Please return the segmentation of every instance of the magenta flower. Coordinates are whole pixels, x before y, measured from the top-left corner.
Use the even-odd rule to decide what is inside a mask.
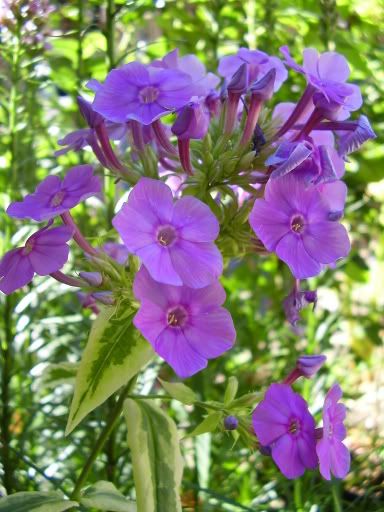
[[[274,85],[274,91],[278,90],[283,82],[287,79],[288,73],[282,61],[277,57],[268,55],[262,51],[254,50],[250,50],[246,48],[240,48],[236,55],[221,57],[218,69],[219,74],[226,78],[229,81],[243,63],[247,65],[250,86],[253,82],[260,79],[272,69],[275,69],[276,75]]]
[[[344,119],[349,117],[349,112],[359,109],[362,104],[362,99],[359,87],[353,84],[347,84],[345,83],[351,73],[346,59],[341,55],[335,52],[326,52],[319,54],[316,49],[310,48],[303,49],[303,66],[297,65],[290,55],[289,49],[286,45],[279,49],[285,57],[285,63],[296,71],[304,75],[308,83],[324,95],[328,102],[340,104],[341,108],[338,114],[338,119]]]
[[[315,422],[308,409],[306,401],[299,395],[292,390],[290,386],[283,384],[272,384],[268,389],[263,400],[258,404],[253,413],[253,427],[256,435],[261,445],[270,447],[272,457],[282,473],[289,479],[297,478],[303,474],[306,469],[314,469],[317,465],[315,434]]]
[[[41,182],[37,187],[34,193],[28,195],[20,202],[15,202],[11,203],[7,210],[7,214],[12,217],[21,218],[29,218],[38,221],[48,220],[65,212],[74,207],[82,201],[89,197],[99,193],[101,189],[100,179],[93,175],[93,168],[89,165],[80,165],[72,168],[62,180],[57,176],[50,175]]]
[[[64,265],[68,258],[69,248],[66,242],[72,237],[72,229],[66,226],[62,226],[54,228],[47,226],[33,234],[26,242],[24,246],[11,250],[4,255],[0,262],[0,290],[7,295],[22,287],[32,281],[34,274],[45,276],[53,273],[57,271]]]
[[[236,335],[230,312],[221,307],[225,300],[225,291],[217,281],[202,289],[194,289],[183,286],[174,286],[162,284],[153,280],[146,269],[142,267],[135,277],[134,288],[135,297],[141,302],[141,306],[133,321],[136,327],[151,344],[154,349],[174,370],[179,377],[187,378],[201,370],[207,366],[207,360],[218,357],[233,346]]]
[[[346,229],[340,224],[329,220],[329,208],[316,187],[312,186],[307,189],[304,183],[293,176],[289,175],[267,182],[264,199],[257,199],[255,203],[249,219],[252,228],[258,237],[269,251],[274,251],[281,260],[288,264],[293,275],[298,279],[304,279],[319,274],[325,264],[333,263],[347,255],[350,249],[350,243]]]
[[[137,62],[132,62],[118,69],[114,69],[108,74],[105,82],[96,91],[93,107],[95,111],[103,115],[106,119],[119,123],[134,120],[147,125],[167,114],[184,106],[194,96],[198,96],[201,91],[201,87],[193,82],[189,75],[179,70],[173,69],[160,69],[155,67],[147,66]]]
[[[200,93],[204,97],[208,95],[211,90],[215,89],[220,82],[220,79],[214,74],[210,72],[207,73],[204,65],[195,55],[190,54],[180,57],[179,55],[179,51],[177,48],[165,55],[161,60],[157,60],[151,63],[151,66],[153,66],[165,69],[177,69],[189,75],[194,83],[197,83],[202,89]]]
[[[317,443],[316,450],[319,460],[319,467],[321,475],[327,480],[331,480],[331,473],[337,478],[343,478],[347,475],[350,465],[350,454],[347,448],[342,442],[346,436],[346,430],[343,423],[346,415],[346,409],[344,405],[338,402],[342,396],[342,391],[339,385],[335,384],[328,392],[325,398],[323,410],[323,436]]]
[[[219,232],[219,224],[216,218],[207,205],[192,196],[186,196],[174,202],[170,188],[160,181],[142,177],[133,188],[126,202],[114,218],[112,222],[129,251],[139,257],[153,278],[157,281],[168,284],[189,286],[193,288],[202,288],[215,281],[222,272],[222,256],[213,242],[217,237]]]

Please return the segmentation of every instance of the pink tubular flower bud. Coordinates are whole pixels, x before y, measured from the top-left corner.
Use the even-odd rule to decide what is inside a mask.
[[[251,85],[250,90],[252,97],[256,97],[264,101],[271,99],[274,91],[274,87],[276,76],[276,69],[272,68],[259,80],[255,82]]]
[[[303,355],[298,358],[296,362],[296,366],[284,380],[283,383],[290,385],[298,379],[299,377],[310,378],[316,374],[326,361],[326,356],[321,354],[317,355]]]

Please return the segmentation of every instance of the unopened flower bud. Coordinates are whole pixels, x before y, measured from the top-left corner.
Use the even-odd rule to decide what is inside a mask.
[[[202,104],[198,102],[191,102],[184,107],[181,111],[171,129],[173,134],[177,136],[179,140],[194,139],[202,139],[205,135],[208,129],[209,123],[209,117]]]
[[[353,130],[348,131],[340,137],[339,142],[339,147],[338,151],[339,155],[343,157],[348,154],[356,150],[365,142],[370,139],[373,139],[377,137],[371,126],[367,117],[362,114],[357,121]],[[346,125],[345,121],[343,124]],[[352,125],[353,122],[349,123]]]
[[[296,363],[296,367],[300,373],[303,377],[309,378],[315,375],[323,365],[326,360],[326,356],[321,354],[317,355],[304,355],[299,357]]]
[[[102,283],[102,275],[98,272],[81,272],[80,271],[79,276],[90,285],[96,287],[100,286]]]
[[[243,63],[234,74],[227,87],[228,93],[231,94],[235,94],[240,95],[245,93],[248,87],[248,65],[245,63]]]
[[[255,96],[263,101],[267,101],[272,97],[274,90],[274,85],[276,76],[276,72],[275,68],[271,68],[260,80],[254,82],[251,86],[250,89],[252,96]]]
[[[112,292],[106,291],[102,291],[104,292],[96,292],[92,294],[92,297],[96,300],[100,302],[105,305],[110,305],[114,304],[115,300],[114,300]]]
[[[238,419],[234,416],[226,416],[224,420],[224,426],[225,430],[236,430],[238,426]]]
[[[104,119],[101,115],[94,111],[91,103],[87,101],[82,97],[78,95],[77,100],[80,112],[90,128],[94,128],[102,123]]]

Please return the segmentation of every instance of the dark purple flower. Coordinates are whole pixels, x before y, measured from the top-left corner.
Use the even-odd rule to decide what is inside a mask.
[[[235,416],[229,415],[231,416],[226,416],[224,419],[224,426],[225,430],[236,430],[238,426],[239,423],[237,418]]]
[[[162,284],[153,280],[146,269],[142,267],[135,277],[134,286],[134,295],[141,303],[140,308],[134,319],[134,325],[151,344],[154,349],[174,370],[179,377],[184,378],[189,377],[207,366],[207,360],[218,357],[233,346],[236,334],[230,313],[225,309],[221,307],[225,300],[225,291],[217,281],[204,288],[194,289],[183,286],[174,286]]]
[[[219,224],[216,218],[207,205],[192,196],[186,196],[174,202],[170,188],[161,181],[145,178],[141,178],[131,191],[128,200],[114,218],[112,222],[129,251],[138,256],[156,281],[176,285],[185,285],[194,288],[202,288],[215,281],[222,272],[222,256],[213,242],[217,237],[219,232]]]
[[[7,210],[7,214],[12,217],[21,218],[29,218],[38,221],[48,220],[69,210],[87,198],[100,192],[101,188],[100,179],[93,175],[93,168],[89,165],[81,165],[71,168],[62,181],[58,176],[51,175],[44,179],[37,187],[34,193],[26,196],[23,201],[11,203]]]
[[[26,242],[24,246],[12,250],[5,254],[0,262],[0,290],[7,295],[22,287],[32,281],[34,274],[45,276],[55,272],[63,266],[68,258],[69,248],[66,242],[72,237],[73,230],[66,226],[62,226],[54,228],[48,226],[34,233]]]
[[[190,76],[182,71],[171,69],[161,69],[149,66],[136,62],[132,62],[118,69],[113,70],[108,74],[105,82],[96,91],[93,108],[107,119],[118,123],[125,122],[131,119],[148,125],[170,112],[181,108],[194,96],[198,96],[202,89],[198,84],[194,84]]]
[[[325,264],[330,264],[347,255],[350,249],[350,243],[346,229],[339,223],[328,220],[329,209],[316,187],[312,186],[307,189],[304,183],[293,176],[289,175],[268,182],[265,191],[265,199],[257,199],[255,203],[249,219],[252,228],[267,249],[276,253],[278,257],[287,263],[296,279],[304,279],[319,274]]]
[[[342,396],[342,391],[339,385],[335,384],[328,392],[325,398],[323,410],[323,433],[322,437],[317,443],[316,450],[319,460],[319,466],[320,472],[325,479],[331,480],[331,473],[337,478],[343,478],[347,475],[350,465],[350,455],[348,449],[342,442],[346,436],[346,430],[343,423],[346,415],[346,409],[344,405],[338,402]]]
[[[176,135],[179,140],[194,139],[202,139],[205,135],[208,129],[209,123],[209,115],[201,102],[191,102],[182,108],[178,115],[178,116],[171,129],[173,134]]]
[[[303,66],[297,65],[290,55],[289,49],[286,45],[279,49],[285,57],[285,63],[293,69],[304,75],[309,85],[323,94],[327,101],[339,104],[341,108],[338,115],[338,119],[344,119],[348,117],[350,112],[359,109],[362,104],[362,99],[359,87],[353,84],[347,84],[345,83],[351,73],[346,59],[341,55],[335,52],[327,52],[319,54],[317,50],[312,48],[306,48],[303,52]]]
[[[170,52],[161,59],[151,63],[151,66],[153,66],[165,69],[177,69],[189,75],[194,83],[198,84],[201,88],[200,96],[207,96],[211,90],[215,89],[220,82],[220,79],[214,74],[210,72],[207,73],[204,64],[200,62],[196,55],[190,54],[180,57],[178,48]]]
[[[285,67],[280,59],[274,56],[270,56],[261,51],[255,50],[250,50],[246,48],[240,48],[236,55],[222,57],[219,64],[218,73],[228,80],[234,75],[241,65],[246,63],[249,75],[249,84],[259,79],[265,75],[272,69],[275,69],[276,73],[276,78],[274,84],[274,91],[278,90],[283,82],[286,80],[288,75]]]
[[[288,478],[292,479],[301,476],[306,469],[314,469],[317,465],[315,434],[315,422],[309,411],[306,401],[299,395],[292,390],[290,386],[283,384],[272,384],[268,389],[263,400],[257,406],[252,415],[254,431],[261,445],[270,447],[272,457],[282,473]]]

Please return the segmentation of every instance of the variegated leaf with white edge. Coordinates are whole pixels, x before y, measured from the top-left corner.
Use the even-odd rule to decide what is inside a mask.
[[[154,354],[152,347],[141,335],[132,323],[135,312],[128,301],[121,301],[118,305],[111,307],[106,307],[102,309],[92,327],[86,347],[83,354],[77,374],[73,399],[71,405],[66,432],[66,436],[74,429],[86,415],[102,403],[121,387],[127,384],[129,380],[133,377],[153,358]]]
[[[131,450],[133,471],[136,493],[137,507],[140,512],[181,512],[181,503],[179,493],[183,469],[183,463],[180,450],[179,439],[176,426],[173,420],[157,406],[144,400],[137,400],[127,399],[124,405],[124,414],[126,419],[128,434],[128,444]]]
[[[63,496],[60,492],[21,492],[0,498],[0,512],[63,512],[71,508],[80,506],[76,501],[65,500]]]
[[[159,381],[165,390],[175,399],[187,405],[191,405],[197,401],[197,397],[194,391],[190,388],[184,384],[180,382],[168,382],[158,378]]]
[[[83,491],[80,501],[81,504],[87,507],[94,507],[101,511],[118,512],[137,512],[137,508],[135,503],[126,499],[122,493],[116,489],[113,483],[106,481],[99,481],[94,484]]]

